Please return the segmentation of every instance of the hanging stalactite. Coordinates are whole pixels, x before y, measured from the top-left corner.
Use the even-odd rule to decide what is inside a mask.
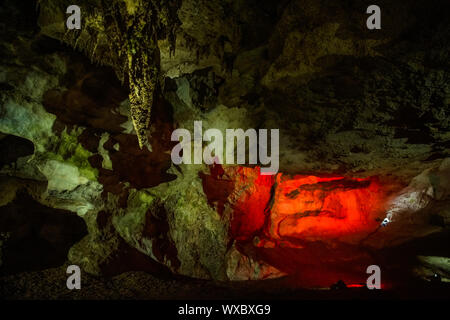
[[[63,41],[85,53],[93,61],[113,66],[119,79],[129,87],[130,113],[140,148],[147,147],[151,152],[151,146],[149,142],[151,110],[160,79],[160,54],[157,40],[164,39],[169,39],[171,55],[175,52],[176,33],[179,23],[177,13],[181,0],[157,0],[153,1],[137,0],[101,0],[95,6],[89,5],[84,6],[83,17],[83,27],[81,31],[68,33],[63,37]],[[99,52],[98,45],[101,40],[109,51]],[[92,41],[92,34],[96,35],[94,41]],[[100,40],[100,35],[105,38]]]
[[[123,1],[115,0],[112,5],[103,4],[104,12],[113,19],[112,28],[107,33],[112,49],[118,51],[118,63],[125,65],[128,83],[130,90],[129,96],[130,102],[130,112],[134,127],[137,134],[140,148],[146,147],[151,151],[151,146],[149,142],[149,130],[152,106],[160,76],[160,55],[157,41],[161,38],[168,38],[171,43],[171,49],[175,49],[175,34],[178,23],[176,13],[178,7],[176,1],[168,1],[164,0],[154,1],[130,0]]]

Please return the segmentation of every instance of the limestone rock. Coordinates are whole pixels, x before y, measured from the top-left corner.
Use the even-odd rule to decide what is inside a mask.
[[[336,265],[342,268],[359,263],[370,263],[373,256],[434,234],[446,233],[450,220],[449,103],[449,26],[443,0],[429,8],[429,1],[397,0],[383,17],[383,30],[368,33],[364,23],[366,15],[359,2],[322,4],[312,0],[274,1],[192,1],[113,1],[110,10],[102,5],[103,1],[83,1],[83,28],[69,33],[64,25],[66,1],[39,1],[39,12],[22,2],[7,0],[0,10],[2,21],[0,52],[0,147],[0,210],[10,210],[20,189],[34,198],[32,205],[61,210],[61,214],[77,213],[85,221],[89,233],[69,250],[69,261],[96,275],[115,274],[134,269],[173,273],[197,278],[220,280],[258,280],[297,272],[297,265],[308,270]],[[175,128],[193,129],[194,121],[202,121],[204,131],[213,127],[223,133],[230,128],[280,128],[280,165],[277,177],[260,176],[258,167],[243,165],[174,165],[169,154],[175,144],[170,137]],[[422,259],[428,271],[434,268],[447,272],[444,257]],[[2,263],[9,235],[2,231]],[[123,19],[125,33],[110,22]],[[144,5],[157,6],[159,10],[139,11]],[[153,150],[141,148],[148,137]],[[148,21],[150,11],[158,15]]]

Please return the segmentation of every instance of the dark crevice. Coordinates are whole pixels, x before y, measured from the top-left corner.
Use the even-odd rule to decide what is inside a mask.
[[[41,270],[62,265],[67,259],[67,255],[69,248],[87,234],[85,221],[74,213],[65,210],[49,208],[37,202],[29,195],[20,191],[12,202],[0,208],[0,229],[3,239],[1,248],[2,258],[2,264],[0,268],[2,274],[12,274],[27,271]]]

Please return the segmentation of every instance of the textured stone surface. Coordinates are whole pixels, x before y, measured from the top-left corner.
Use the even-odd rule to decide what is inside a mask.
[[[180,1],[176,14],[179,21],[168,34],[161,32],[151,48],[139,47],[138,57],[126,56],[132,66],[157,52],[160,60],[145,59],[147,70],[158,68],[158,79],[130,68],[133,84],[123,78],[123,65],[108,41],[112,35],[121,49],[129,45],[117,31],[105,29],[99,1],[86,3],[84,27],[76,39],[64,29],[64,2],[42,1],[38,12],[31,1],[6,1],[0,12],[5,27],[2,31],[0,75],[0,144],[5,152],[0,157],[1,209],[16,200],[16,190],[23,189],[43,206],[75,212],[85,220],[89,234],[71,248],[67,258],[91,275],[112,275],[131,270],[170,272],[197,278],[223,280],[255,280],[281,276],[302,266],[307,274],[336,263],[346,266],[373,261],[368,251],[396,250],[401,245],[449,231],[449,80],[449,25],[443,0],[431,7],[427,1],[380,2],[391,9],[383,11],[383,29],[374,33],[365,30],[365,0],[325,4],[310,0],[278,1]],[[274,188],[275,178],[261,178],[256,168],[231,166],[173,165],[170,160],[171,132],[176,128],[192,129],[195,120],[202,120],[203,129],[218,128],[223,134],[227,128],[280,128],[280,172],[292,189]],[[282,194],[301,187],[295,175],[329,175],[361,179],[376,176],[385,190],[383,201],[364,211],[365,230],[359,236],[332,233],[321,221],[325,212],[335,214],[343,201],[336,190],[347,185],[316,185],[314,190],[299,190],[304,206]],[[153,88],[150,132],[151,152],[138,143],[130,109],[137,104],[130,89],[149,80],[155,88],[140,86],[137,91]],[[142,1],[117,1],[112,14],[131,16],[139,11]],[[359,229],[357,216],[334,216],[346,231]],[[361,208],[376,192],[368,187],[369,193],[354,194],[356,207]],[[11,240],[4,232],[0,238],[2,249]],[[436,254],[411,250],[412,255],[432,256]],[[431,259],[426,267],[448,263]],[[169,35],[174,30],[176,35],[175,52]],[[385,228],[379,225],[385,216],[391,221]],[[271,233],[268,222],[280,231]],[[325,281],[342,275],[336,272]],[[271,202],[273,192],[277,201]]]
[[[430,256],[419,256],[418,258],[422,265],[414,271],[420,276],[424,278],[429,281],[433,281],[436,277],[436,275],[440,275],[439,276],[440,281],[446,282],[450,282],[450,277],[449,279],[450,271],[449,266],[450,262],[448,257]]]

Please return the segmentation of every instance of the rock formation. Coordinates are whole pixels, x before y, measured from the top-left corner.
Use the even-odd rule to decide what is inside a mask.
[[[315,281],[311,269],[349,267],[355,263],[384,263],[380,256],[412,244],[412,256],[422,256],[407,271],[424,279],[434,272],[449,280],[448,244],[431,242],[429,252],[415,252],[415,243],[427,237],[448,234],[450,214],[450,127],[449,26],[444,0],[430,6],[428,1],[378,1],[383,10],[383,29],[376,31],[366,29],[366,0],[326,4],[311,0],[273,1],[183,0],[171,1],[115,0],[77,1],[82,11],[82,30],[66,30],[66,1],[47,0],[7,1],[0,10],[2,25],[0,49],[0,166],[0,260],[4,267],[21,229],[13,222],[18,206],[58,216],[55,230],[43,222],[45,214],[25,223],[26,216],[16,216],[23,224],[39,233],[43,243],[56,243],[60,256],[46,267],[57,266],[65,254],[71,263],[94,275],[113,275],[132,270],[171,273],[202,279],[227,280],[257,280],[302,273],[301,285],[316,287],[332,285],[336,272]],[[176,127],[191,130],[196,120],[201,120],[205,129],[250,128],[280,128],[280,167],[277,176],[260,176],[258,166],[173,164],[170,157],[172,132]],[[67,225],[75,225],[65,239]]]

